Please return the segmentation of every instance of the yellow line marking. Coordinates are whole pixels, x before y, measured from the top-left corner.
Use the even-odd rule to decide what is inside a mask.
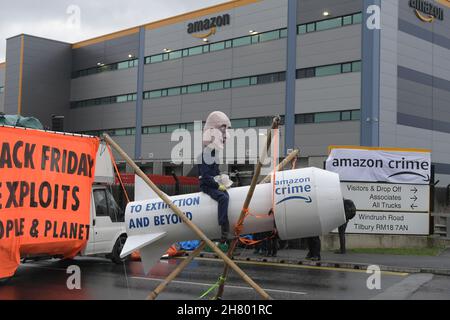
[[[284,263],[284,264],[280,263],[264,262],[255,261],[251,261],[233,260],[235,263],[240,264],[254,265],[269,266],[281,267],[299,269],[311,269],[315,270],[336,271],[346,272],[361,273],[366,273],[366,270],[354,269],[345,268],[325,267],[317,266],[301,265]],[[386,275],[400,276],[404,277],[409,275],[409,273],[397,272],[385,271],[381,271],[381,274]],[[217,262],[221,262],[221,259],[207,258],[201,258],[199,257],[194,260],[212,261]],[[178,259],[186,259],[183,257],[179,258]]]

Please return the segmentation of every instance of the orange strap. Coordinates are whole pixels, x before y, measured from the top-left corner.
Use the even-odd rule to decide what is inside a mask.
[[[240,242],[247,245],[254,245],[266,240],[273,238],[277,233],[275,229],[271,236],[261,240],[250,240],[246,238],[240,237],[239,236],[242,232],[245,219],[249,216],[254,217],[258,219],[267,218],[274,214],[275,202],[275,189],[276,173],[276,169],[278,161],[278,129],[273,129],[273,134],[272,136],[274,140],[273,143],[273,163],[272,186],[272,207],[270,213],[265,215],[257,214],[251,214],[248,208],[243,208],[243,213],[244,213],[242,217],[235,226],[235,234],[239,239]]]
[[[108,150],[113,164],[117,175],[121,186],[125,195],[127,201],[127,205],[130,201],[129,197],[122,180],[121,176],[117,167],[115,159],[112,151],[108,143],[106,143],[107,148]]]

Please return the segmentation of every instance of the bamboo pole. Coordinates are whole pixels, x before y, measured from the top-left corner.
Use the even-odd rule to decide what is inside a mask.
[[[300,149],[296,149],[293,151],[280,163],[278,165],[274,171],[279,171],[282,169],[290,162],[296,157],[297,157],[300,151],[298,150]],[[271,174],[267,175],[264,179],[259,182],[259,184],[267,183],[271,181],[273,175],[273,171]]]
[[[271,128],[267,130],[267,138],[266,145],[261,152],[261,156],[257,164],[254,174],[252,178],[251,184],[242,208],[238,222],[243,219],[250,205],[261,171],[262,165],[267,155],[268,150],[270,149],[272,137],[272,130],[278,128],[280,121],[280,117],[275,117],[272,122]],[[224,287],[227,275],[228,275],[229,269],[228,265],[225,265],[216,295],[215,299],[221,299],[223,295]],[[228,251],[227,255],[230,259],[233,255],[239,240],[238,235],[232,242]]]
[[[159,294],[166,288],[168,284],[176,278],[189,264],[194,259],[198,256],[205,246],[203,241],[198,248],[189,255],[189,257],[184,260],[153,292],[151,292],[147,298],[147,300],[152,300],[156,299]],[[290,162],[299,154],[299,150],[297,148],[292,152],[277,166],[276,171],[278,171],[282,169]],[[264,179],[260,182],[258,184],[266,183],[270,181],[272,174],[270,174]]]
[[[160,293],[165,289],[170,282],[174,280],[193,259],[201,253],[206,244],[203,240],[196,250],[191,253],[188,258],[185,259],[178,265],[176,269],[172,271],[162,283],[158,285],[156,289],[154,290],[148,295],[147,300],[155,300]]]
[[[225,254],[209,239],[206,236],[195,224],[191,222],[175,204],[171,201],[169,197],[160,190],[137,165],[108,134],[104,133],[103,136],[104,140],[112,146],[121,156],[134,170],[137,175],[146,182],[146,183],[180,218],[187,226],[191,228],[198,237],[202,240],[228,265],[246,282],[264,299],[268,300],[272,298],[247,275]]]

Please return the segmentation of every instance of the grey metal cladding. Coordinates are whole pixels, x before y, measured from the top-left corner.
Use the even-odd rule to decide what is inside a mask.
[[[243,88],[236,88],[232,89],[231,117],[236,119],[239,118],[245,118],[259,116],[273,116],[279,114],[284,114],[285,100],[285,84],[284,82],[278,83],[254,86]]]
[[[219,90],[217,91],[205,92],[201,94],[191,94],[182,96],[181,103],[182,101],[182,112],[180,116],[180,122],[187,122],[189,123],[198,120],[206,120],[205,116],[211,112],[219,110],[223,111],[231,117],[235,117],[231,114],[232,108],[232,90]],[[155,99],[153,105],[153,100],[150,101],[150,106],[157,105],[159,99]]]
[[[171,97],[168,97],[157,99],[144,100],[143,105],[143,126],[149,125],[168,124],[175,124],[181,122],[182,108],[182,96],[175,96]]]
[[[64,43],[26,35],[24,38],[24,60],[22,92],[22,114],[26,116],[31,115],[38,118],[45,126],[51,127],[51,114],[67,116],[69,106],[71,63],[71,45]]]
[[[430,42],[443,47],[450,50],[450,38],[446,36],[438,34],[434,31],[430,31],[402,19],[399,19],[399,31],[407,33],[423,40]]]
[[[437,88],[443,90],[450,91],[450,81],[436,77],[431,76],[431,75],[420,72],[407,68],[398,65],[398,77],[404,79],[412,81]]]
[[[4,87],[5,83],[5,69],[4,67],[0,67],[0,87]],[[0,93],[0,112],[4,112],[4,93]]]
[[[233,77],[232,64],[233,66],[233,50],[229,49],[196,56],[183,58],[183,62],[182,66],[183,70],[182,84],[185,85],[194,83],[214,81],[221,79],[228,79]]]
[[[300,147],[302,151],[302,157],[326,155],[328,151],[328,146],[333,145],[360,145],[360,121],[349,121],[344,124],[341,122],[295,125],[295,130],[296,134],[295,141],[296,145]]]
[[[297,23],[301,24],[313,21],[320,20],[324,19],[323,12],[325,9],[329,11],[335,17],[358,12],[362,10],[362,0],[338,0],[340,1],[332,0],[298,0],[297,17]]]
[[[4,67],[0,67],[0,86],[4,86],[5,84],[5,72],[6,72]]]
[[[260,74],[283,71],[286,67],[286,39],[276,40],[248,46],[233,48],[232,72],[234,78],[244,76]]]
[[[125,103],[122,103],[107,105],[96,106],[85,108],[70,109],[68,119],[68,123],[70,130],[75,132],[82,131],[86,131],[116,128],[129,128],[135,126],[135,102],[129,102]]]
[[[137,89],[137,68],[131,68],[127,69],[119,70],[108,72],[104,72],[84,77],[77,78],[71,80],[71,101],[77,101],[125,94],[132,93],[136,93]]]
[[[144,71],[144,91],[149,90],[159,89],[171,87],[181,86],[183,82],[183,59],[179,59],[175,60],[170,60],[165,62],[146,65]]]
[[[432,163],[434,166],[436,175],[437,174],[445,174],[450,175],[450,164],[444,163]]]
[[[327,64],[331,64],[357,60],[361,60],[361,25],[352,25],[344,27],[304,34],[297,37],[297,68],[303,68]]]
[[[101,63],[108,64],[129,59],[127,55],[131,54],[137,57],[139,48],[139,34],[134,34],[94,44],[74,49],[73,50],[73,62],[72,71],[76,71],[98,66],[97,63]]]
[[[12,38],[7,39],[6,52],[6,59],[7,63],[5,73],[6,81],[5,85],[4,106],[4,112],[8,114],[17,114],[18,104],[19,80],[20,60],[21,36],[17,36]]]

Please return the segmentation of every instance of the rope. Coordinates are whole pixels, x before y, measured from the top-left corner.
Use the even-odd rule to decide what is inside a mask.
[[[248,208],[242,208],[243,214],[241,219],[237,223],[235,226],[235,235],[243,245],[255,245],[267,240],[271,239],[276,236],[278,230],[274,229],[271,236],[265,238],[260,240],[251,240],[243,237],[239,237],[242,233],[244,222],[247,217],[251,216],[258,219],[268,218],[274,213],[275,203],[275,192],[276,170],[278,159],[278,129],[273,129],[274,131],[273,140],[274,138],[273,147],[273,167],[274,169],[272,175],[272,206],[268,214],[263,215],[261,214],[252,214]]]
[[[130,201],[129,197],[122,180],[121,176],[117,167],[115,159],[112,151],[108,143],[106,143],[107,148],[109,152],[112,162],[114,166],[115,171],[117,175],[121,186],[125,195],[128,204]]]
[[[216,283],[215,283],[201,295],[198,299],[202,299],[208,295],[208,294],[214,290],[219,287],[220,284],[225,282],[226,278],[220,276],[217,281]]]

